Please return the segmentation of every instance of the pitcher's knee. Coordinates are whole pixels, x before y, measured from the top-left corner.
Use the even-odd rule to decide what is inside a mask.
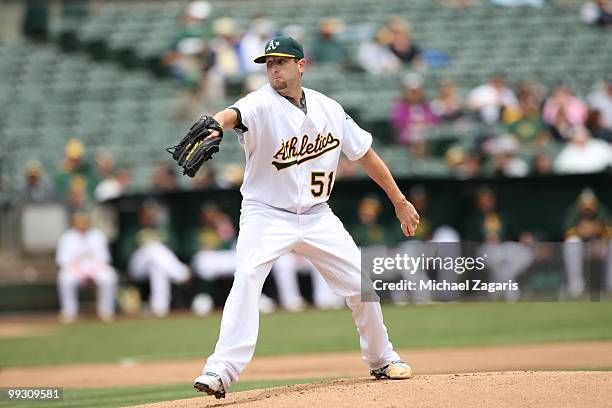
[[[246,268],[242,269],[237,269],[234,277],[234,283],[243,282],[257,282],[261,281],[263,285],[263,282],[267,274],[262,272],[261,268]]]

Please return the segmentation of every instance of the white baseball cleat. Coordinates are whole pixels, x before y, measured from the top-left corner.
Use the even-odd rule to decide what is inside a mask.
[[[412,377],[412,373],[411,368],[407,363],[400,361],[394,361],[385,366],[381,368],[369,371],[371,372],[369,373],[377,379],[408,379]]]
[[[197,391],[206,393],[209,395],[214,395],[217,399],[224,398],[226,393],[221,378],[218,374],[211,372],[204,372],[201,376],[197,377],[194,381],[194,387]]]

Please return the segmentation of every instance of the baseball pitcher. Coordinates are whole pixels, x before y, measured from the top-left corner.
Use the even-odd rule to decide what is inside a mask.
[[[392,201],[403,232],[407,236],[413,235],[419,223],[419,215],[397,186],[388,168],[371,147],[372,136],[357,125],[337,102],[316,91],[301,86],[301,78],[306,66],[303,47],[291,37],[276,37],[267,43],[263,54],[254,61],[266,65],[269,83],[212,117],[204,116],[193,126],[183,140],[170,151],[188,175],[193,176],[199,167],[218,150],[224,129],[235,129],[246,156],[245,176],[241,189],[243,198],[237,247],[238,260],[233,286],[224,308],[219,338],[214,352],[208,359],[201,375],[195,379],[194,387],[199,391],[222,398],[252,358],[255,349],[259,326],[258,303],[264,281],[276,259],[291,251],[301,254],[313,264],[336,294],[345,298],[358,329],[363,358],[373,377],[403,379],[411,377],[411,369],[393,349],[384,324],[380,305],[376,302],[361,302],[360,252],[351,237],[326,203],[332,191],[341,151],[348,159],[358,161],[370,177],[378,183]]]

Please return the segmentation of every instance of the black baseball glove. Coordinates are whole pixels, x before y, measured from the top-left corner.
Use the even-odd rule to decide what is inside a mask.
[[[211,159],[213,154],[219,151],[219,146],[223,136],[223,130],[220,124],[212,117],[205,115],[198,119],[191,127],[188,132],[177,145],[166,149],[183,169],[183,173],[193,178],[204,162]],[[212,137],[210,135],[213,130],[218,130],[219,136]]]

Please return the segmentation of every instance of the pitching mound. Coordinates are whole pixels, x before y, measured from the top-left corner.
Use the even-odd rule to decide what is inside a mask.
[[[201,407],[221,407],[235,405],[246,408],[273,407],[311,408],[316,407],[417,407],[421,408],[458,407],[537,407],[541,408],[576,407],[606,407],[612,400],[612,372],[500,372],[493,373],[421,375],[406,381],[376,381],[369,378],[348,379],[243,392],[231,393],[224,399],[216,400],[213,396],[145,405],[141,407],[158,408]]]

